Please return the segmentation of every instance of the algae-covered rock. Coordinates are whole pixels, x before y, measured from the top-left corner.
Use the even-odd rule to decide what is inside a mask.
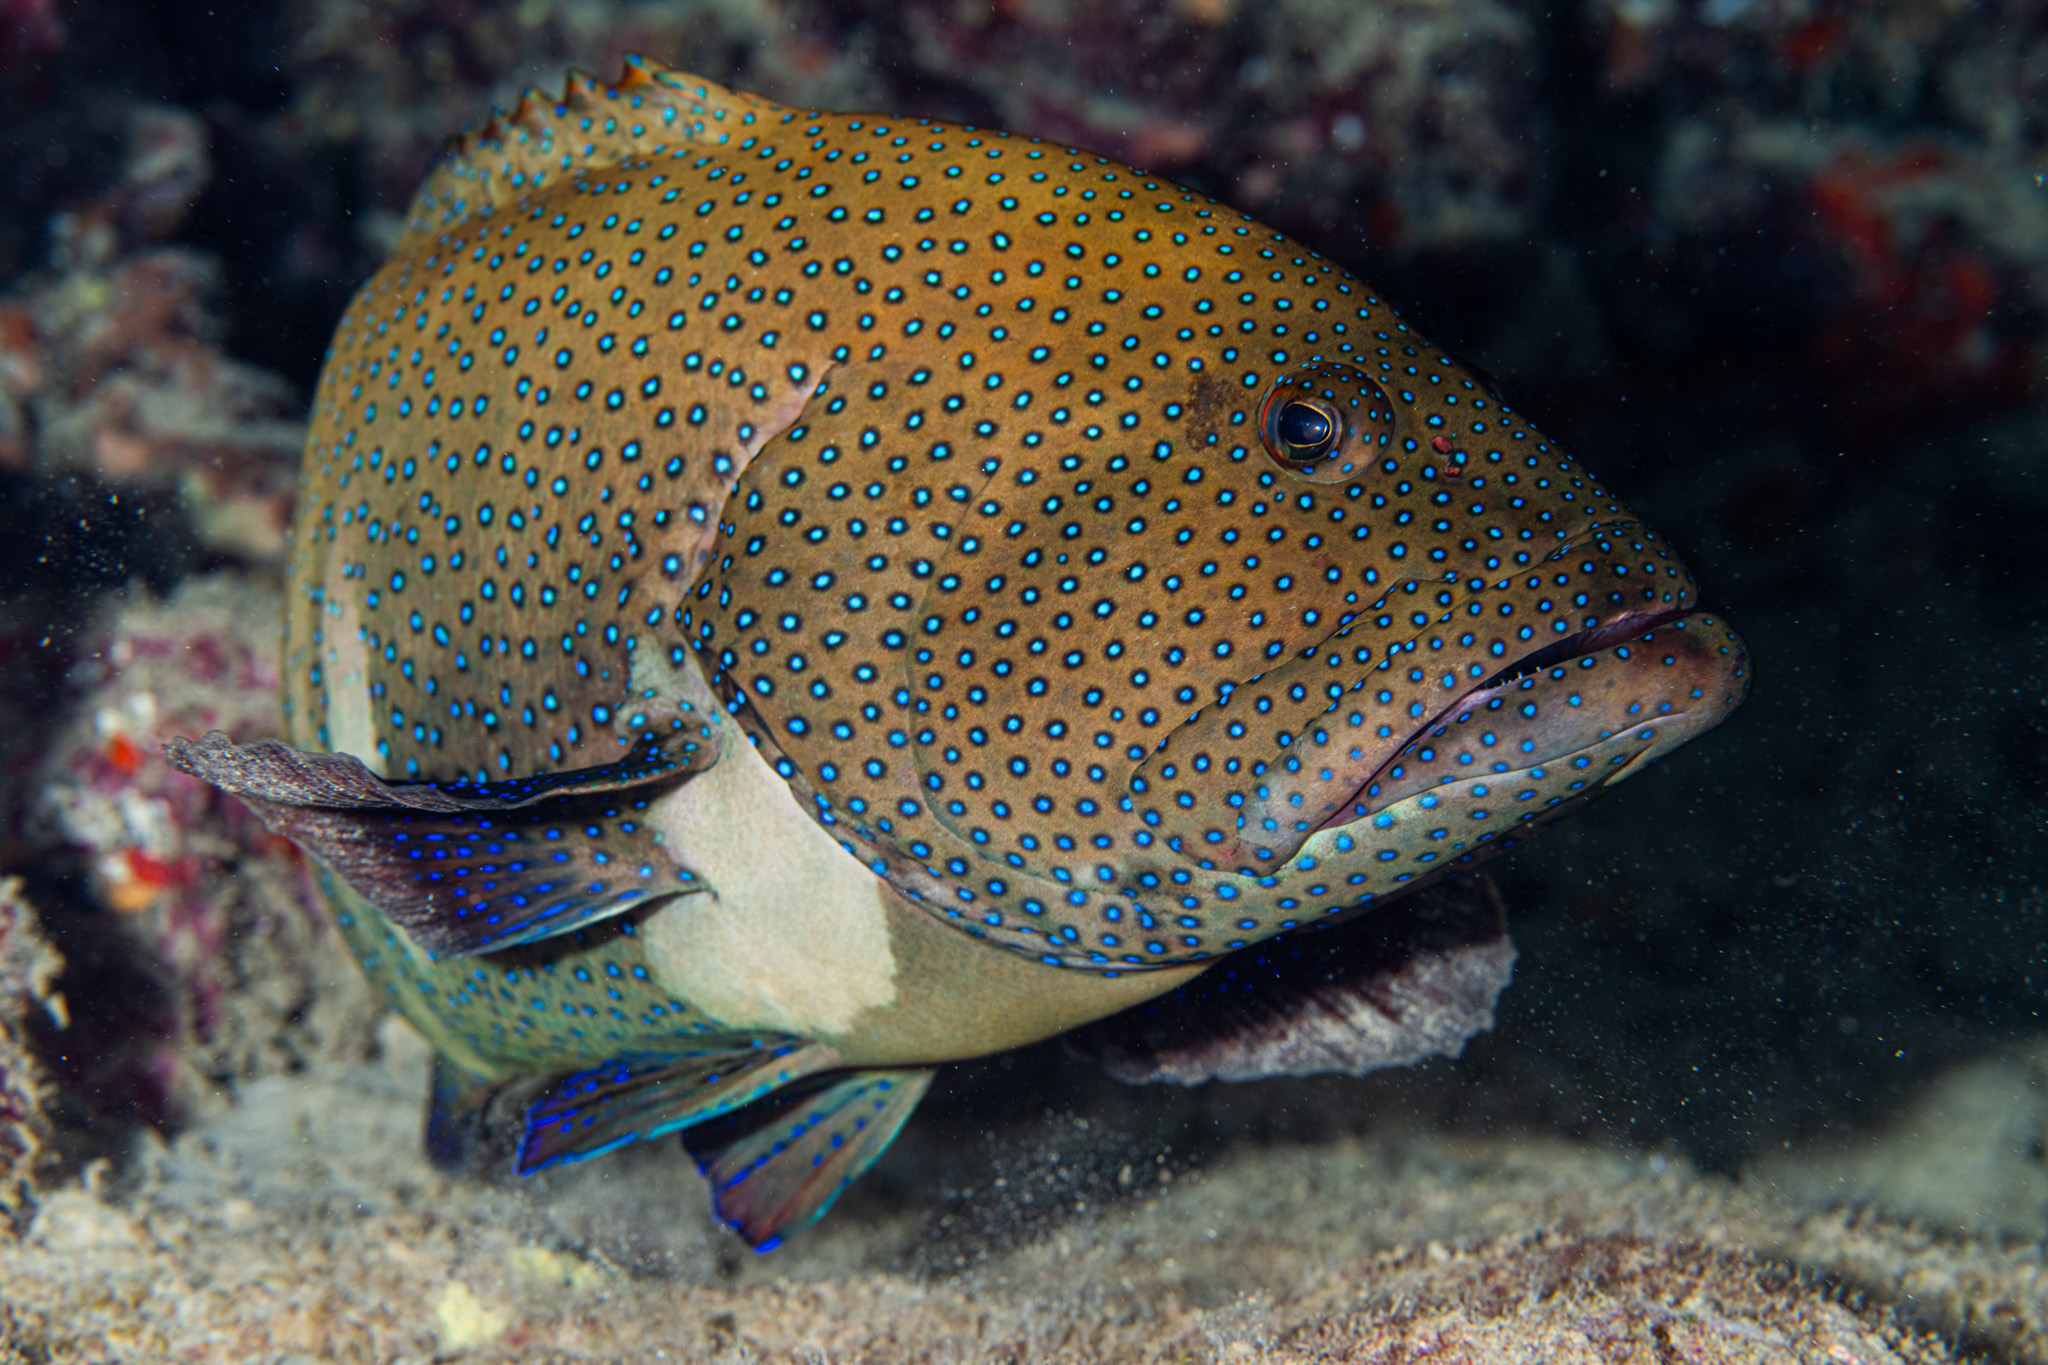
[[[87,479],[119,495],[181,504],[193,535],[208,549],[259,564],[281,556],[302,430],[294,387],[272,370],[231,355],[223,345],[223,264],[211,253],[168,241],[184,222],[213,175],[206,123],[190,110],[139,101],[124,111],[126,152],[109,182],[50,218],[51,249],[45,267],[0,288],[0,471],[30,471],[52,481]]]
[[[22,894],[20,878],[0,878],[0,1222],[18,1226],[25,1217],[38,1168],[49,1156],[49,1126],[45,1111],[50,1085],[43,1067],[30,1048],[26,1031],[29,1014],[41,1009],[60,1025],[66,1018],[64,999],[54,985],[65,964],[44,938],[35,911]]]

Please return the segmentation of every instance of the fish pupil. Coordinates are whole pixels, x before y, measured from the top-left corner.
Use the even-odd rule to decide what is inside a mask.
[[[1279,415],[1276,432],[1282,442],[1298,454],[1310,458],[1321,455],[1336,426],[1330,415],[1313,405],[1297,401],[1287,403]]]

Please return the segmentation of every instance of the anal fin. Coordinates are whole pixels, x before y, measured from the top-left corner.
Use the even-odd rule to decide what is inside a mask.
[[[588,1159],[636,1140],[650,1139],[699,1123],[768,1095],[773,1090],[833,1066],[838,1058],[831,1048],[790,1037],[768,1037],[749,1048],[625,1055],[559,1081],[530,1106],[517,1162],[518,1172],[527,1174],[564,1161]]]
[[[169,764],[237,796],[270,828],[321,860],[429,951],[462,956],[542,941],[675,894],[704,889],[659,848],[644,816],[650,803],[677,782],[716,761],[716,744],[685,740],[673,753],[651,738],[623,762],[499,783],[390,782],[377,777],[352,755],[307,753],[270,740],[240,746],[216,731],[195,742],[178,737],[164,746]]]
[[[686,1131],[683,1139],[710,1184],[715,1214],[760,1253],[772,1250],[788,1236],[815,1221],[886,1150],[925,1093],[936,1071],[931,1068],[848,1071],[780,1102],[775,1100]]]

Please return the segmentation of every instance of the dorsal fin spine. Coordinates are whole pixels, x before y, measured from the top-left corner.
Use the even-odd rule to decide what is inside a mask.
[[[401,249],[420,237],[430,241],[555,183],[557,175],[646,155],[683,143],[727,144],[733,135],[713,125],[730,122],[745,126],[759,122],[759,112],[781,109],[769,100],[629,56],[617,81],[607,84],[584,72],[570,70],[560,98],[536,89],[526,90],[510,113],[496,113],[480,128],[452,141],[414,199]],[[659,119],[622,117],[626,112],[661,110]]]

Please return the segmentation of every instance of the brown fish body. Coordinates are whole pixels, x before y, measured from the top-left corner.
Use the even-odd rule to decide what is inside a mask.
[[[305,763],[244,784],[340,873],[357,951],[441,1048],[479,1076],[558,1071],[632,1053],[770,1032],[830,1048],[824,1065],[903,1066],[1010,1047],[1112,1013],[1288,929],[1343,920],[1510,842],[1725,717],[1747,683],[1739,642],[1697,612],[1692,579],[1655,537],[1464,368],[1427,345],[1350,275],[1243,215],[1124,165],[1031,139],[923,121],[805,112],[636,65],[617,89],[581,81],[554,111],[529,107],[460,148],[423,191],[411,231],[340,323],[317,398],[292,570],[288,717],[296,744],[354,755],[435,816],[383,814],[376,838],[332,812],[378,799],[368,776],[313,790]],[[421,869],[476,835],[485,806],[591,882],[559,924],[499,940],[498,868],[465,845],[446,868],[477,896],[470,923]],[[585,773],[566,801],[608,802],[581,834],[549,826],[533,775]],[[609,868],[637,860],[645,910],[616,922]],[[483,986],[500,941],[542,992]]]

